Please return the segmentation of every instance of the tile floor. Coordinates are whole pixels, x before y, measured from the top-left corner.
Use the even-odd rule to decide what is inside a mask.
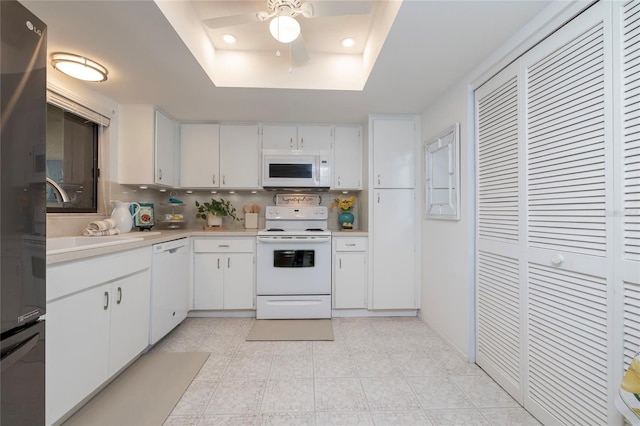
[[[251,318],[189,318],[152,349],[160,351],[190,351],[209,352],[210,356],[167,420],[165,425],[490,425],[531,425],[539,423],[520,406],[476,365],[468,363],[416,317],[362,318],[334,318],[332,322],[335,338],[333,342],[248,342],[244,339],[255,320]]]

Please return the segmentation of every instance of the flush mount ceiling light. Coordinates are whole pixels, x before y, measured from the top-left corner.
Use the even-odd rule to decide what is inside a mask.
[[[346,37],[348,38],[344,38],[341,42],[341,45],[346,48],[351,47],[355,45],[355,39],[350,37]]]
[[[275,16],[271,21],[269,25],[271,35],[280,42],[285,43],[293,42],[300,34],[300,25],[296,19],[290,16]]]
[[[98,63],[87,58],[74,54],[59,52],[51,53],[51,63],[54,68],[70,76],[81,80],[95,82],[101,82],[107,80],[107,76],[108,72],[106,68]]]
[[[237,39],[234,35],[230,34],[224,34],[223,36],[223,40],[227,43],[232,44],[236,42],[237,40]]]

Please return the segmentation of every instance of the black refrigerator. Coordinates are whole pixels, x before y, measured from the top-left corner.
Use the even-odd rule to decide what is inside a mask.
[[[44,319],[46,298],[46,205],[45,198],[46,164],[46,25],[16,0],[0,0],[0,230],[0,317],[1,321],[0,340],[0,425],[40,425],[45,423],[45,323]]]

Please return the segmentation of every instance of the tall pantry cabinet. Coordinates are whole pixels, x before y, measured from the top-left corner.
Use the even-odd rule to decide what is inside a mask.
[[[369,209],[371,216],[369,220],[371,280],[369,303],[369,308],[376,310],[390,310],[417,309],[419,298],[417,249],[419,236],[415,173],[419,156],[419,119],[413,116],[370,116],[369,121],[369,162],[372,166],[369,171]]]
[[[625,365],[640,347],[640,213],[640,141],[637,124],[640,118],[637,76],[640,72],[637,42],[640,38],[640,2],[598,2],[565,25],[476,90],[477,196],[477,363],[544,424],[621,424],[614,402]]]

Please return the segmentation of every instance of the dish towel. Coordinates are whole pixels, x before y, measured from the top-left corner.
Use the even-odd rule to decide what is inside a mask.
[[[107,219],[90,222],[84,230],[83,233],[84,236],[105,236],[116,235],[120,233],[119,229],[116,227],[116,223],[112,218],[107,218]]]

